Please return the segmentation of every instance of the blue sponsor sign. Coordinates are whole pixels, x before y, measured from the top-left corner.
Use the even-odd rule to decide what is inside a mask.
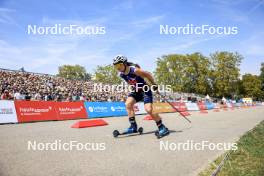
[[[127,115],[127,112],[125,107],[125,103],[123,102],[85,102],[84,104],[87,112],[88,114],[88,118],[104,117],[115,116],[123,116]]]
[[[205,104],[207,109],[210,110],[210,109],[214,109],[215,105],[212,103],[206,102]]]

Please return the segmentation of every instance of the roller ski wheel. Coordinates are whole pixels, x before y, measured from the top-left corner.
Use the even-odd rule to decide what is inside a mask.
[[[138,129],[138,133],[141,135],[143,132],[143,128],[141,127],[139,128]]]
[[[113,135],[115,138],[119,136],[120,134],[118,130],[114,130],[113,133]]]
[[[144,130],[143,127],[139,127],[137,131],[135,132],[128,132],[126,131],[121,133],[117,130],[114,130],[113,132],[113,136],[116,138],[121,135],[138,134],[137,133],[140,135],[142,134]]]

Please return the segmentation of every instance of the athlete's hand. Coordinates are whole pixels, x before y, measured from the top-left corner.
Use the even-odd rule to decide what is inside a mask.
[[[152,90],[156,92],[158,89],[158,85],[154,84],[150,87],[152,87]]]

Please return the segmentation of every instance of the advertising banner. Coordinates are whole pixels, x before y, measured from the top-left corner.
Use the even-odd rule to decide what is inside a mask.
[[[15,108],[14,103],[13,101],[4,100],[0,100],[0,123],[17,123],[18,121],[17,122],[17,117]]]
[[[58,120],[57,118],[57,114],[55,108],[55,103],[57,102],[43,101],[15,101],[15,105],[17,114],[18,122],[26,122],[41,121],[54,120]]]
[[[115,116],[123,116],[127,115],[127,112],[125,107],[125,103],[123,102],[85,102],[84,105],[89,117],[90,118]]]
[[[154,112],[158,113],[169,112],[175,112],[175,111],[168,103],[156,102],[158,103],[153,103],[153,108]]]
[[[56,102],[55,105],[55,109],[57,113],[57,119],[60,120],[77,119],[83,119],[88,117],[87,114],[85,107],[83,102]]]

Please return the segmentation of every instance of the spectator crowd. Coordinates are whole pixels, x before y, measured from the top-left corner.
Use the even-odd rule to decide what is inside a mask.
[[[61,77],[45,74],[41,74],[22,71],[9,70],[5,69],[0,69],[0,87],[1,95],[0,100],[17,100],[48,101],[89,101],[93,102],[97,101],[101,102],[106,101],[125,101],[127,96],[128,92],[124,91],[99,91],[95,88],[98,83],[91,81],[74,80],[66,79]],[[186,93],[166,93],[166,97],[172,102],[179,101],[190,101],[195,102],[203,97],[194,94]],[[154,97],[154,101],[164,101],[157,93]]]
[[[94,82],[92,81],[71,80],[51,75],[39,74],[32,73],[20,71],[0,70],[0,87],[1,95],[0,99],[9,100],[33,100],[56,101],[124,101],[128,93],[122,92],[104,92],[94,91]]]

